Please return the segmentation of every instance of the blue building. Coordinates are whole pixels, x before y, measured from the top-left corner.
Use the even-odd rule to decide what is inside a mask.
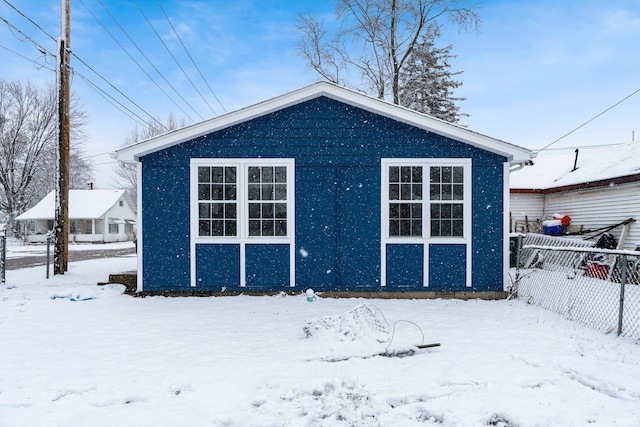
[[[138,292],[210,293],[299,292],[310,287],[317,291],[347,293],[352,295],[408,293],[425,296],[472,292],[474,296],[499,295],[508,276],[508,234],[509,169],[531,160],[531,151],[326,82],[319,82],[276,98],[120,149],[114,154],[119,161],[138,164]]]

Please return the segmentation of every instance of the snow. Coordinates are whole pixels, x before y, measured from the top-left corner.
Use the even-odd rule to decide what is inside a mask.
[[[109,209],[113,207],[124,193],[124,190],[69,190],[69,218],[74,219],[97,219],[102,217]],[[52,191],[35,206],[16,218],[18,220],[53,219],[55,215],[55,191]]]
[[[316,298],[309,303],[302,289],[299,295],[214,297],[134,297],[123,294],[123,285],[95,286],[109,274],[136,269],[135,255],[70,263],[67,274],[45,280],[37,268],[7,271],[7,283],[0,286],[0,423],[3,427],[26,426],[408,426],[429,425],[456,426],[593,426],[640,425],[640,345],[632,340],[592,330],[522,301],[347,299]],[[413,348],[413,356],[387,357],[378,354],[389,352]],[[420,343],[441,343],[440,347],[418,350]]]
[[[7,247],[6,258],[9,259],[22,258],[32,256],[46,256],[47,244],[35,244],[23,245],[19,240],[12,238],[7,238]],[[70,252],[88,251],[115,250],[132,248],[136,245],[130,241],[118,242],[101,244],[85,243],[70,243],[68,247]],[[51,257],[53,257],[54,248],[52,243],[50,250]]]
[[[631,142],[600,150],[589,151],[581,150],[578,156],[577,169],[572,171],[575,161],[575,153],[561,155],[555,154],[540,153],[533,161],[533,166],[527,166],[510,174],[510,189],[546,189],[609,179],[632,175],[640,174],[640,142]]]

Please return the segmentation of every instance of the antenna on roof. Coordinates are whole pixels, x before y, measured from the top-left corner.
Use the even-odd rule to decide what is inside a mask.
[[[577,168],[577,164],[579,152],[579,149],[576,148],[575,153],[575,157],[574,164],[573,168],[571,172],[575,171]]]

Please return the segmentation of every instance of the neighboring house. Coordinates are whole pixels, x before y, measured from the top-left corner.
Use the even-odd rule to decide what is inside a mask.
[[[508,167],[531,160],[530,151],[330,83],[321,82],[246,108],[117,150],[114,157],[121,162],[138,163],[139,252],[138,291],[155,292],[219,293],[301,291],[310,287],[317,291],[357,294],[365,292],[477,292],[478,297],[502,293],[508,270]]]
[[[555,214],[570,216],[573,230],[585,229],[589,230],[598,229],[620,223],[630,218],[637,220],[631,223],[623,240],[623,248],[633,250],[640,239],[640,142],[632,142],[595,151],[582,149],[576,159],[576,154],[565,156],[540,154],[534,161],[534,165],[512,173],[510,187],[512,231],[521,231],[526,220],[530,225],[537,221],[551,218]],[[620,241],[625,227],[618,227],[610,232]]]
[[[113,242],[134,240],[136,231],[136,213],[131,204],[126,198],[124,190],[69,190],[69,242]],[[53,229],[55,214],[55,192],[53,191],[32,208],[15,218],[21,225],[21,231],[27,243],[46,243],[46,232]]]

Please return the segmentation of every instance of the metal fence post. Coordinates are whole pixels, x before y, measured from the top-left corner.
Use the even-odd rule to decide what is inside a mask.
[[[619,310],[618,329],[617,334],[619,337],[622,333],[623,324],[624,306],[624,299],[626,279],[627,261],[626,255],[622,255],[622,259],[620,285],[620,301]]]
[[[47,233],[47,242],[46,261],[46,278],[49,279],[50,261],[50,251],[51,239],[52,237],[50,233]]]
[[[6,232],[3,231],[0,237],[0,284],[4,284],[6,281]]]
[[[518,279],[520,270],[520,260],[522,245],[522,234],[518,234],[517,238],[516,259],[516,280]]]

